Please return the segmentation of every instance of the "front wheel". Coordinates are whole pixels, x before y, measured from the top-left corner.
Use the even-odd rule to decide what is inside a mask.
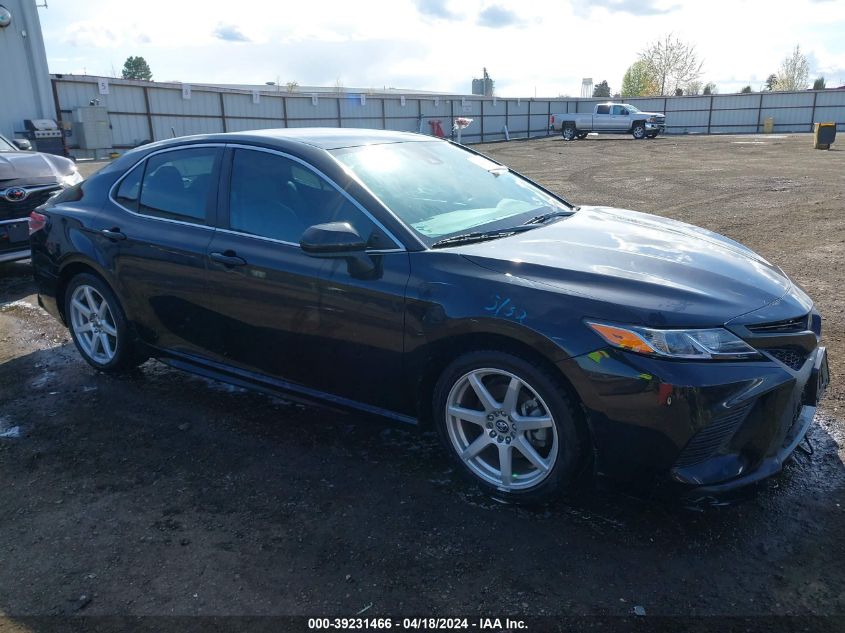
[[[577,133],[575,128],[571,126],[565,126],[562,130],[562,136],[565,141],[570,141],[575,139]]]
[[[486,492],[498,500],[517,503],[535,503],[547,500],[572,486],[580,460],[580,440],[576,425],[577,413],[558,380],[543,368],[511,354],[492,351],[467,353],[456,360],[444,371],[435,388],[433,403],[436,423],[441,439],[458,467]]]
[[[633,137],[637,140],[643,140],[646,136],[646,129],[644,123],[636,123],[632,129],[632,133]]]

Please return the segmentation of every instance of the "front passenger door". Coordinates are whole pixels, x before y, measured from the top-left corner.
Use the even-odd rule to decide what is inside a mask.
[[[231,172],[224,197],[224,228],[216,233],[209,249],[210,283],[223,336],[220,356],[229,364],[301,386],[390,409],[400,405],[405,285],[409,275],[409,256],[339,187],[296,158],[273,151],[240,147],[228,151]],[[347,221],[371,244],[370,255],[378,261],[378,273],[370,279],[355,278],[344,260],[321,259],[307,255],[299,246],[300,237],[308,226],[333,221]]]

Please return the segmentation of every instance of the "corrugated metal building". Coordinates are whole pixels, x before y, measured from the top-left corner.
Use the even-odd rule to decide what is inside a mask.
[[[35,0],[0,0],[0,14],[5,15],[4,9],[11,16],[8,25],[0,27],[0,133],[9,138],[24,130],[24,119],[56,118],[56,114],[41,27]]]

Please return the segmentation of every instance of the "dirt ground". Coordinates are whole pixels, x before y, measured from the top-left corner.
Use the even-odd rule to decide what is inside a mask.
[[[456,475],[432,435],[370,417],[296,405],[190,376],[150,360],[132,377],[118,380],[97,374],[81,361],[65,330],[36,307],[28,264],[0,265],[0,437],[0,521],[0,617],[0,631],[47,630],[26,616],[99,615],[306,615],[629,616],[640,606],[647,616],[793,616],[807,631],[836,625],[804,618],[845,614],[845,296],[845,150],[813,151],[809,135],[660,138],[649,142],[611,136],[567,143],[558,138],[487,145],[479,148],[577,203],[610,205],[648,211],[705,226],[748,244],[788,272],[816,301],[825,319],[824,339],[830,350],[833,385],[810,433],[814,455],[797,454],[781,476],[765,483],[741,502],[722,507],[688,508],[679,503],[633,498],[604,485],[544,509],[519,509],[490,502]]]

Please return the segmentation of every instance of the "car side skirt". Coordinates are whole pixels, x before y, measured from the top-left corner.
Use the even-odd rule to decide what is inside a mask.
[[[205,377],[274,396],[282,396],[300,403],[314,405],[346,411],[353,410],[375,415],[411,425],[418,425],[418,420],[413,417],[365,403],[332,394],[275,378],[197,357],[169,350],[151,349],[152,355],[162,362],[172,367]]]

